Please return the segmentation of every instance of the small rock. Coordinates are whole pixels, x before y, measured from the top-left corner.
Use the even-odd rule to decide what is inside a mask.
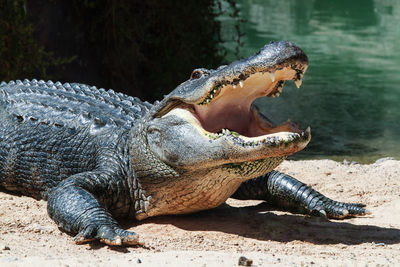
[[[137,262],[138,264],[142,263],[142,262],[138,257]]]
[[[30,225],[29,229],[35,233],[44,233],[45,231],[44,227],[43,227],[40,225],[36,223],[35,223],[31,225]]]
[[[242,255],[239,259],[238,264],[240,266],[251,266],[253,262],[254,261],[243,256]]]
[[[2,245],[1,248],[3,250],[10,250],[10,247],[6,245]]]

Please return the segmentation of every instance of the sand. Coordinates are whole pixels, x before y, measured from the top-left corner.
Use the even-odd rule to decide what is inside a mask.
[[[400,161],[384,159],[368,166],[355,163],[340,163],[330,160],[286,161],[280,165],[278,169],[304,182],[335,200],[365,203],[372,214],[364,217],[359,217],[342,220],[329,220],[271,210],[266,203],[259,201],[241,201],[230,199],[223,205],[215,209],[184,216],[167,216],[148,219],[140,222],[134,221],[121,222],[123,227],[139,233],[146,242],[145,247],[110,247],[96,242],[76,246],[69,234],[61,232],[55,224],[47,215],[45,202],[22,196],[15,196],[0,192],[0,266],[185,266],[237,266],[239,257],[243,256],[253,261],[254,266],[400,266]]]

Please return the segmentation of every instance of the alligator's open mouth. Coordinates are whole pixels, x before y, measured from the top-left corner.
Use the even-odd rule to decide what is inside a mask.
[[[239,71],[235,71],[242,62],[232,64],[221,68],[209,76],[207,74],[199,78],[207,81],[202,83],[204,87],[209,88],[195,101],[186,101],[186,99],[176,99],[168,105],[161,113],[166,114],[175,108],[174,113],[179,112],[175,109],[181,109],[188,111],[194,118],[190,120],[212,141],[222,137],[229,138],[242,147],[258,147],[273,146],[278,148],[284,145],[287,151],[281,151],[283,155],[288,155],[304,148],[310,140],[311,136],[309,127],[304,131],[295,123],[288,121],[280,125],[276,126],[256,109],[252,104],[255,99],[262,97],[278,97],[282,91],[285,80],[293,80],[297,87],[301,85],[303,76],[307,68],[308,61],[306,56],[299,48],[295,47],[295,55],[273,64],[258,65],[251,62],[258,60],[257,56],[265,56],[263,50],[252,58],[247,59],[248,64]],[[224,71],[225,67],[228,71]]]
[[[256,137],[281,132],[292,132],[301,134],[303,132],[295,123],[286,123],[279,126],[274,126],[251,105],[255,99],[263,96],[276,97],[280,95],[285,81],[295,79],[296,75],[296,71],[290,68],[284,68],[273,73],[269,72],[252,74],[247,79],[238,81],[213,90],[201,104],[194,105],[194,114],[199,120],[203,128],[211,133],[219,133],[223,134],[226,130],[233,131],[245,137]],[[301,78],[294,81],[299,88],[301,82]]]

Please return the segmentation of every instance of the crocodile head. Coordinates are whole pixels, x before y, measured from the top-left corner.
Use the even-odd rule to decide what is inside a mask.
[[[145,133],[146,147],[162,162],[181,176],[221,177],[230,176],[243,180],[252,178],[266,173],[274,168],[286,157],[304,148],[310,140],[311,136],[309,128],[303,130],[296,124],[292,122],[287,122],[281,125],[275,125],[252,105],[254,100],[261,97],[275,97],[280,95],[285,80],[293,80],[299,88],[308,64],[308,58],[302,50],[290,42],[274,42],[265,46],[255,55],[243,60],[236,61],[227,66],[222,66],[215,70],[197,69],[192,72],[190,79],[181,84],[161,101],[155,104],[147,117],[145,126],[141,131]]]
[[[290,42],[273,42],[262,48],[257,54],[246,59],[237,61],[226,66],[222,66],[215,70],[197,69],[192,72],[190,79],[180,85],[153,108],[151,112],[152,120],[148,125],[147,139],[152,150],[168,165],[188,168],[202,164],[220,164],[249,162],[268,158],[288,156],[304,148],[311,138],[309,128],[304,131],[295,123],[289,122],[276,126],[256,109],[252,104],[255,99],[261,97],[276,97],[281,93],[285,80],[293,80],[299,88],[308,65],[308,58],[302,50]]]

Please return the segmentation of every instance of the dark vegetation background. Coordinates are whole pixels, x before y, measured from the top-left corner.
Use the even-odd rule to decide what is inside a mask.
[[[378,158],[390,156],[400,158],[400,107],[400,77],[398,73],[400,62],[399,46],[400,42],[400,1],[392,0],[296,0],[129,0],[0,0],[0,81],[31,79],[56,80],[63,82],[79,82],[120,91],[150,101],[160,98],[187,79],[193,69],[199,67],[214,68],[229,61],[254,54],[260,47],[273,40],[289,40],[300,46],[308,55],[310,64],[301,90],[295,90],[293,83],[287,82],[281,97],[273,99],[263,98],[256,102],[262,113],[278,123],[291,119],[304,127],[311,125],[313,134],[312,142],[296,157],[346,159],[365,163],[373,162]]]
[[[192,70],[198,67],[214,68],[223,63],[226,53],[221,36],[221,24],[216,18],[224,12],[233,17],[238,11],[234,0],[192,0],[188,1],[170,0],[166,1],[160,0],[102,0],[98,1],[82,0],[63,1],[59,0],[0,0],[0,80],[30,79],[57,80],[64,82],[79,82],[106,88],[110,88],[151,101],[160,98],[189,77]],[[240,36],[239,20],[235,28]]]

